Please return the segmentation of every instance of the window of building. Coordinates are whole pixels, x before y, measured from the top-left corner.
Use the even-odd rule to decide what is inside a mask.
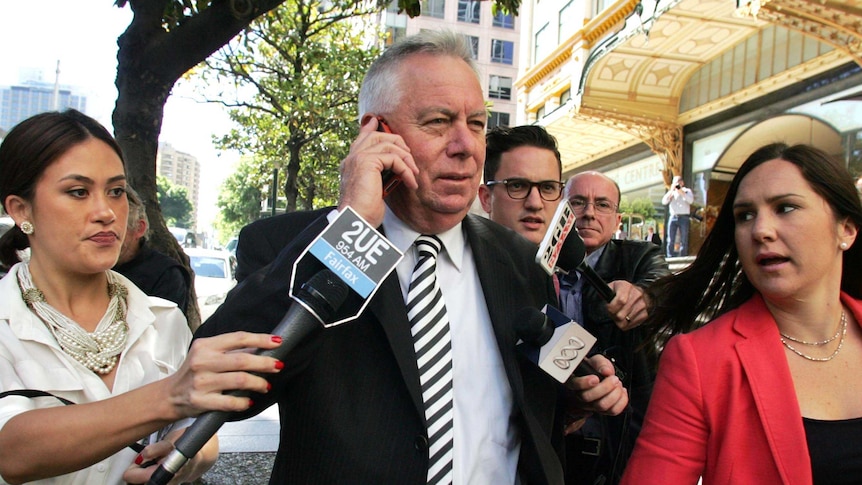
[[[535,34],[534,55],[533,63],[537,63],[541,60],[552,50],[553,46],[550,41],[550,37],[549,24],[546,24],[539,29]]]
[[[498,27],[510,29],[514,29],[514,16],[511,14],[506,14],[500,8],[494,16],[492,23],[493,27]]]
[[[509,123],[510,117],[509,113],[491,111],[489,115],[487,129],[491,129],[497,127],[510,127]]]
[[[593,16],[597,15],[613,4],[615,0],[593,0]]]
[[[561,43],[573,35],[577,29],[576,20],[575,22],[574,0],[570,0],[559,12],[559,16],[558,43]]]
[[[479,0],[458,0],[458,15],[457,20],[463,22],[478,24],[480,21],[480,4]]]
[[[398,14],[398,9],[397,0],[393,0],[386,9],[385,28],[387,34],[385,45],[389,46],[405,37],[406,37],[406,29],[408,16],[404,13]]]
[[[538,109],[536,115],[537,116],[537,120],[540,119],[544,118],[546,114],[546,109],[545,105],[543,105],[539,108]]]
[[[512,77],[507,77],[495,75],[491,75],[489,83],[489,98],[508,100],[511,100],[512,81]]]
[[[444,18],[445,10],[445,0],[422,0],[421,5],[421,15],[425,17]]]
[[[467,35],[463,35],[466,41],[468,46],[470,46],[471,51],[472,59],[478,60],[479,44],[479,37],[475,36]]]
[[[560,96],[560,103],[561,107],[563,105],[571,99],[571,89],[569,88],[562,92]]]
[[[507,41],[495,39],[492,39],[491,44],[491,62],[512,65],[513,61],[514,43],[511,41]]]

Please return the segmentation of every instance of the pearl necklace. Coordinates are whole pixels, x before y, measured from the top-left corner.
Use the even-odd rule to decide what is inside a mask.
[[[18,272],[18,281],[25,303],[47,326],[65,353],[92,371],[102,375],[110,373],[116,365],[120,354],[125,349],[128,333],[128,325],[126,321],[127,297],[127,288],[116,281],[116,277],[111,271],[107,271],[108,285],[107,291],[111,299],[106,312],[94,332],[89,333],[78,324],[61,313],[47,303],[43,293],[33,285],[28,265],[22,265]]]
[[[811,361],[820,362],[827,362],[832,360],[837,356],[841,349],[846,335],[847,325],[846,313],[843,309],[838,330],[834,336],[826,340],[817,342],[809,342],[791,337],[780,331],[780,339],[783,345],[788,349],[799,356]],[[833,341],[840,333],[840,339],[838,345],[834,352],[829,356],[820,358],[807,355],[792,346],[787,340],[811,346],[821,346]]]

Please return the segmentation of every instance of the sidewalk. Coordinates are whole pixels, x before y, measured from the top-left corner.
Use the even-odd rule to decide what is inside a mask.
[[[216,463],[202,478],[205,485],[267,485],[278,445],[279,432],[278,406],[272,406],[260,414],[248,420],[226,423],[219,429],[220,455]]]

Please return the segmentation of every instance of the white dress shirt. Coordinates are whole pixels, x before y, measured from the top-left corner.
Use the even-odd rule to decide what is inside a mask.
[[[673,215],[690,215],[690,207],[693,202],[693,193],[688,187],[682,187],[680,191],[672,189],[670,190],[663,196],[662,201],[663,205],[668,205],[670,214]]]
[[[463,233],[462,224],[438,235],[445,248],[437,260],[437,272],[438,282],[444,297],[449,318],[453,357],[454,427],[453,484],[515,484],[520,450],[520,440],[514,420],[513,398],[488,312],[472,253]],[[396,269],[405,302],[417,256],[413,243],[420,234],[408,227],[393,214],[387,205],[383,223],[386,238],[406,254]]]
[[[49,329],[24,303],[17,281],[18,263],[0,282],[0,392],[21,389],[31,389],[49,392],[77,403],[93,402],[121,394],[167,376],[176,371],[184,359],[191,340],[191,334],[185,318],[175,303],[155,297],[149,297],[122,275],[114,274],[128,289],[128,306],[127,319],[129,326],[128,341],[117,365],[113,388],[109,390],[100,377],[62,351]],[[138,454],[129,448],[125,448],[117,453],[85,469],[57,477],[28,483],[39,484],[74,485],[123,484],[122,475]],[[10,396],[0,400],[0,429],[15,415],[34,409],[63,405],[57,399]],[[188,420],[179,426],[189,425]],[[0,484],[7,483],[0,477]]]

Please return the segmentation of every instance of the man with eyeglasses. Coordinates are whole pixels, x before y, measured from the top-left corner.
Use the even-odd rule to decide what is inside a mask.
[[[617,183],[602,173],[590,171],[578,174],[570,178],[566,186],[566,196],[574,209],[578,233],[583,238],[587,254],[586,261],[617,294],[608,304],[590,284],[574,272],[560,278],[560,304],[567,316],[580,323],[598,340],[592,351],[602,353],[614,360],[625,387],[629,390],[630,407],[619,416],[589,416],[580,430],[567,436],[567,477],[566,484],[618,484],[641,426],[653,385],[656,354],[641,346],[646,338],[644,329],[638,327],[647,318],[647,306],[643,296],[643,288],[669,272],[660,247],[646,241],[612,239],[621,222],[619,208],[621,193]]]
[[[562,198],[561,161],[556,139],[540,126],[527,125],[510,128],[495,128],[486,133],[486,160],[484,170],[484,185],[479,186],[479,197],[483,208],[489,215],[490,219],[515,231],[534,243],[539,245],[553,218],[553,214]]]

